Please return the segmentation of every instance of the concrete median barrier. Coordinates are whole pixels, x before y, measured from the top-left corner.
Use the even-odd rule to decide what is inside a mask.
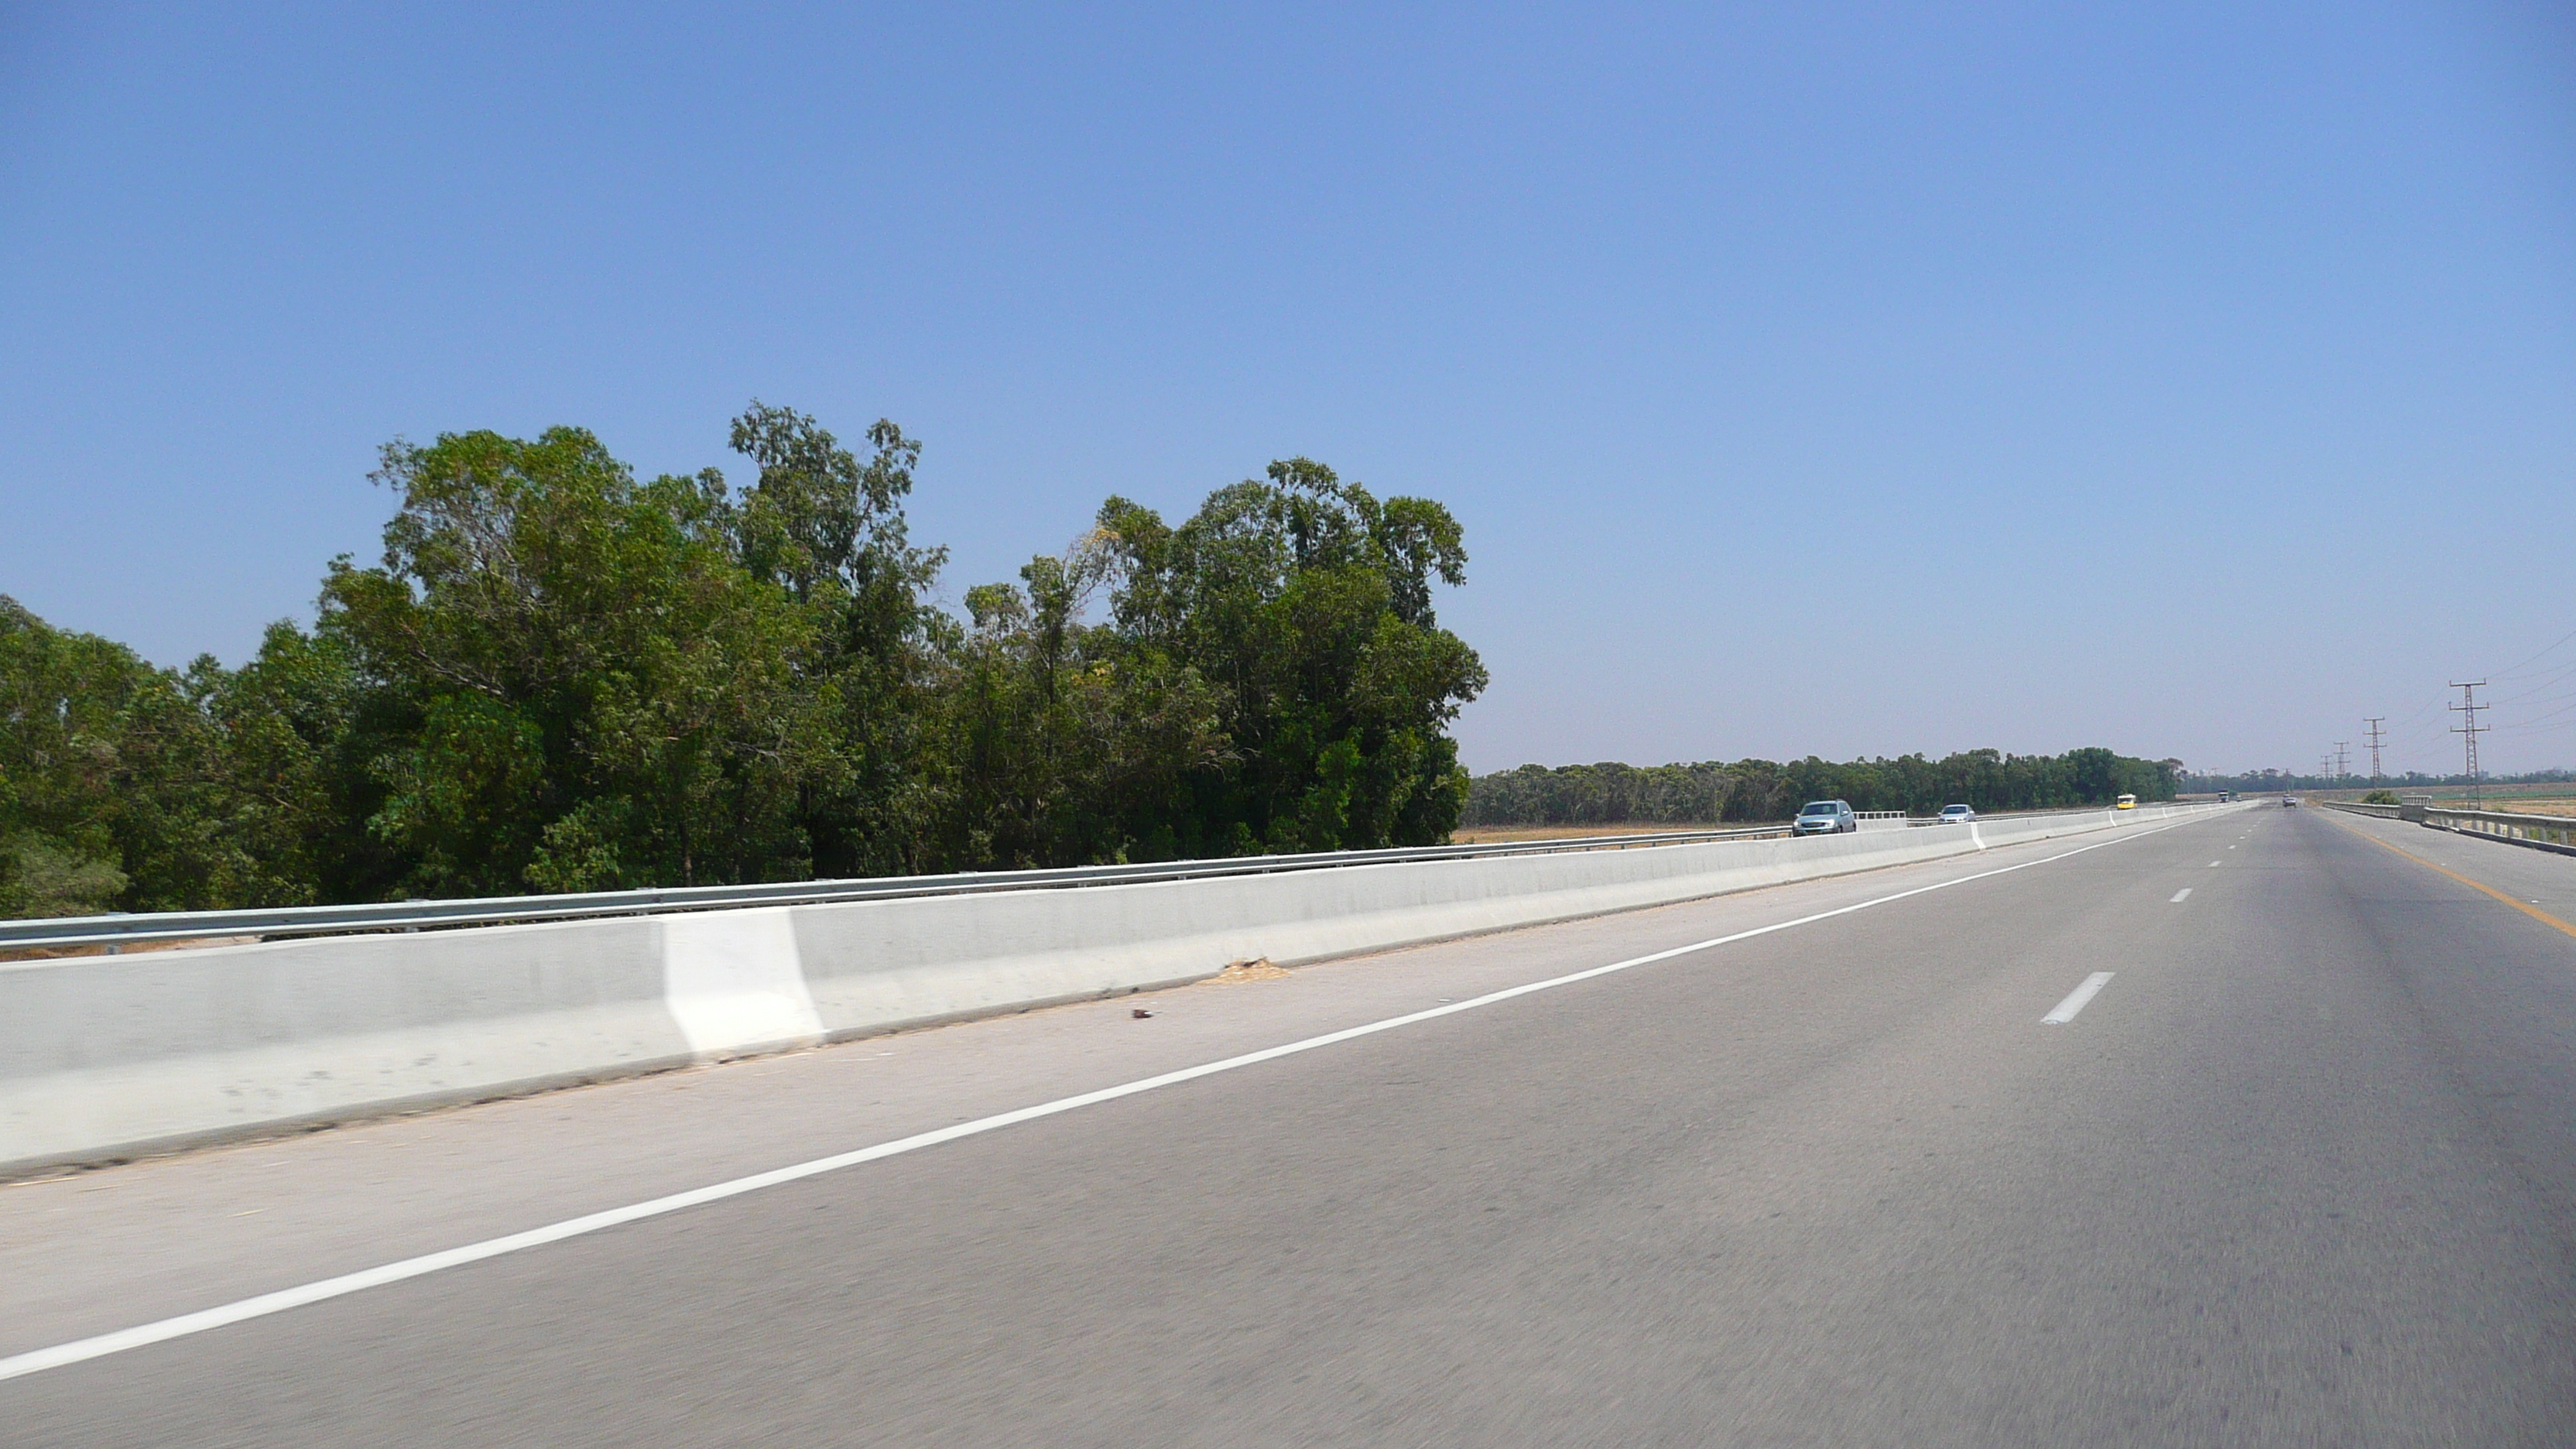
[[[2186,811],[2144,810],[1998,818],[1957,826],[1399,863],[1195,879],[330,938],[0,965],[0,1176],[527,1091],[1199,979],[1234,961],[1259,958],[1290,964],[1964,854],[2006,844],[2175,819]]]

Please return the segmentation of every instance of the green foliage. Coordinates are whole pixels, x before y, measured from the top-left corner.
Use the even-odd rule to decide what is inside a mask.
[[[2376,805],[2395,806],[2401,804],[2399,796],[2393,791],[2385,789],[2374,789],[2362,796],[2360,803]]]
[[[1431,605],[1432,582],[1463,583],[1465,560],[1460,525],[1435,501],[1402,497],[1381,501],[1317,463],[1301,458],[1272,464],[1266,478],[1218,490],[1177,529],[1140,505],[1114,497],[1099,511],[1099,534],[1115,557],[1111,625],[1124,649],[1176,675],[1193,672],[1219,689],[1219,723],[1236,756],[1226,767],[1193,769],[1185,782],[1192,808],[1167,813],[1169,839],[1136,820],[1129,831],[1158,856],[1303,851],[1426,843],[1446,838],[1464,804],[1467,780],[1445,728],[1488,681],[1474,650],[1437,624]]]
[[[1841,798],[1857,809],[1932,814],[1951,802],[1991,811],[2110,803],[2119,793],[2133,793],[2142,801],[2171,800],[2177,788],[2172,763],[2128,758],[2093,747],[2058,756],[2014,756],[1987,749],[1965,752],[1934,761],[1919,755],[1836,764],[1812,756],[1785,765],[1763,760],[1640,767],[1611,763],[1556,768],[1528,765],[1473,780],[1464,825],[1753,822],[1787,819],[1807,800]]]
[[[128,887],[129,877],[103,857],[83,855],[32,831],[19,831],[0,841],[0,916],[19,919],[87,915],[101,912]]]
[[[286,905],[366,898],[390,870],[383,851],[363,829],[376,798],[354,752],[363,737],[356,728],[371,705],[343,642],[278,623],[267,629],[257,656],[229,675],[202,664],[209,713],[219,732],[220,791],[234,820],[240,881],[226,898],[237,904]]]
[[[389,445],[377,477],[402,495],[379,568],[335,564],[324,588],[319,633],[346,651],[371,699],[358,765],[380,793],[365,828],[399,865],[391,890],[425,897],[801,876],[808,869],[798,786],[839,775],[830,680],[799,678],[817,653],[833,576],[797,536],[773,550],[790,586],[760,581],[739,561],[735,537],[746,511],[731,507],[718,474],[638,482],[586,432],[559,428],[530,443],[487,433],[442,436],[433,446]]]
[[[1094,533],[1061,558],[1037,557],[1022,570],[1022,586],[987,584],[967,591],[972,630],[951,652],[941,715],[946,810],[939,844],[944,863],[1061,864],[1153,857],[1170,852],[1137,843],[1190,806],[1185,781],[1196,771],[1222,768],[1230,758],[1220,724],[1221,694],[1194,671],[1154,652],[1132,650],[1114,629],[1082,623],[1081,614],[1115,563],[1104,538]]]
[[[280,625],[255,663],[232,673],[203,657],[183,671],[156,669],[112,641],[50,627],[9,598],[0,598],[0,916],[305,903],[315,898],[320,861],[309,840],[325,807],[316,755],[340,730],[326,684],[319,698],[306,676],[332,670],[294,651],[313,642]]]
[[[2354,776],[2305,775],[2273,769],[2263,769],[2235,774],[2190,773],[2182,776],[2183,788],[2197,792],[2229,791],[2247,794],[2276,793],[2305,790],[2333,790],[2355,788]],[[2412,770],[2385,778],[2388,784],[2413,792],[2448,787],[2517,785],[2560,786],[2576,783],[2576,771],[2559,768],[2520,773],[2482,774],[2474,781],[2465,773],[2429,774]]]
[[[1379,499],[1308,459],[1275,462],[1266,477],[1220,489],[1178,527],[1123,497],[1104,503],[1095,528],[1063,556],[1033,559],[1017,584],[969,590],[970,634],[952,654],[947,757],[955,763],[945,858],[1034,864],[1328,849],[1439,841],[1455,823],[1466,785],[1445,728],[1486,679],[1472,649],[1435,623],[1431,584],[1463,582],[1463,532],[1443,507],[1424,499]],[[1084,622],[1105,595],[1105,619]]]
[[[106,908],[130,882],[120,867],[118,772],[126,768],[126,718],[138,694],[171,686],[130,652],[103,639],[51,629],[12,599],[0,597],[0,915],[19,917],[87,914]]]
[[[14,601],[0,596],[0,915],[68,915],[112,909],[166,909],[228,901],[252,893],[237,806],[226,787],[220,728],[209,711],[223,674],[209,659],[184,672],[155,669],[110,640],[51,628]]]
[[[863,461],[808,416],[755,402],[732,426],[731,444],[759,467],[758,479],[725,521],[740,566],[757,582],[787,592],[813,630],[809,646],[790,663],[797,687],[811,693],[821,718],[809,723],[831,741],[831,759],[811,762],[799,775],[795,816],[812,872],[830,877],[928,869],[940,823],[942,766],[932,740],[943,702],[934,695],[960,630],[928,600],[946,551],[911,547],[904,510],[921,447],[882,419],[867,431],[870,455]]]
[[[0,599],[0,915],[583,890],[1438,841],[1456,820],[1468,788],[1446,728],[1485,680],[1473,651],[1435,622],[1433,585],[1463,582],[1463,530],[1437,502],[1375,496],[1303,458],[1217,492],[1180,526],[1115,497],[1071,550],[1031,561],[1016,584],[971,588],[963,622],[929,602],[945,554],[909,544],[904,513],[920,445],[881,420],[854,452],[809,417],[754,401],[730,434],[758,475],[737,493],[717,470],[641,481],[587,432],[559,427],[531,440],[478,431],[386,446],[374,477],[398,497],[377,564],[331,563],[313,629],[275,624],[246,666],[158,670],[108,640],[56,630]]]

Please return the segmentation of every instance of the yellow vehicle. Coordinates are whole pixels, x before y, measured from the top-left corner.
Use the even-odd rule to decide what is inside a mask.
[[[2130,793],[2124,793],[2117,796],[2114,808],[2124,810],[2136,809],[2137,799],[2135,795]]]

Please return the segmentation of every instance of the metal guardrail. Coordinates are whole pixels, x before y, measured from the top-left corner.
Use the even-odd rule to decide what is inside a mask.
[[[0,950],[237,937],[273,937],[400,931],[765,906],[796,905],[1155,882],[1361,866],[1792,836],[1786,824],[1736,829],[1627,834],[1544,840],[1067,868],[636,890],[616,892],[193,912],[172,912],[0,921]],[[2103,806],[2077,810],[2013,812],[2016,816],[2091,813]]]
[[[2426,824],[2463,833],[2479,834],[2543,848],[2576,853],[2576,819],[2509,812],[2426,809]]]
[[[1231,858],[1218,860],[636,890],[614,892],[0,921],[0,949],[249,936],[288,936],[433,928],[765,906],[811,904],[1177,880],[1394,863],[1613,848],[1787,835],[1786,825],[1742,829],[1600,836],[1550,840]]]
[[[2330,801],[2322,803],[2334,808],[2384,819],[2406,819],[2405,810],[2420,807],[2421,822],[2429,827],[2485,836],[2576,854],[2576,818],[2501,811],[2459,810],[2410,804],[2397,806]]]

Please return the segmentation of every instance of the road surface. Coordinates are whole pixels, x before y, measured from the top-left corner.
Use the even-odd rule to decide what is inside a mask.
[[[1,1444],[16,1445],[1585,1445],[2558,1444],[2576,1442],[2576,928],[2576,859],[2321,811],[2254,809],[2141,833],[2088,837],[1306,968],[122,1167],[0,1191]],[[221,1325],[100,1352],[99,1336],[943,1128],[967,1135]],[[990,1117],[1392,1020],[1401,1024],[1014,1122]]]

